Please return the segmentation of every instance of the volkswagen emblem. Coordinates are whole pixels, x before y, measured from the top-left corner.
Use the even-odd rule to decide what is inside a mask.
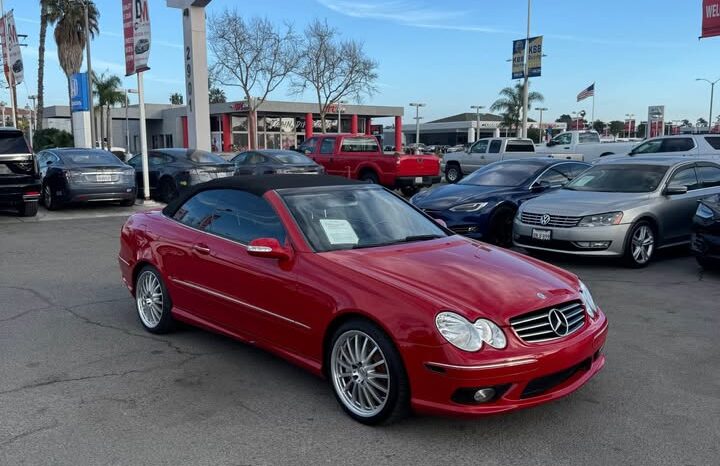
[[[548,315],[548,321],[551,328],[555,333],[557,335],[560,337],[567,335],[569,331],[569,323],[565,315],[557,309],[551,309]]]
[[[536,292],[536,296],[540,299],[544,299],[542,300],[546,299],[546,295],[540,292],[538,292],[537,294]]]
[[[551,219],[551,218],[549,214],[544,214],[540,219],[540,224],[543,225],[547,225],[550,223]]]

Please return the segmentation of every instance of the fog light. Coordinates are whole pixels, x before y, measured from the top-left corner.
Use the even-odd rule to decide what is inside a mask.
[[[580,248],[591,249],[607,249],[611,243],[608,241],[580,241],[575,243],[575,245]]]
[[[473,398],[476,402],[485,402],[491,400],[495,395],[495,390],[492,388],[484,388],[478,390],[474,393]]]
[[[476,232],[478,231],[478,227],[476,226],[471,226],[469,227],[468,228],[468,232]]]

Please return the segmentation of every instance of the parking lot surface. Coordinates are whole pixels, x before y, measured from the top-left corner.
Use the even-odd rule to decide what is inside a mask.
[[[641,464],[696,465],[717,464],[720,449],[720,273],[703,273],[683,250],[662,254],[647,270],[624,269],[611,262],[550,258],[553,262],[580,274],[610,319],[606,368],[583,388],[558,402],[506,415],[469,420],[414,416],[394,426],[371,428],[354,422],[339,409],[326,382],[258,349],[198,329],[184,328],[170,335],[155,336],[142,331],[130,296],[120,281],[117,263],[118,236],[125,214],[89,219],[100,211],[75,214],[72,220],[22,222],[0,221],[0,464],[149,464],[240,465],[317,464]]]

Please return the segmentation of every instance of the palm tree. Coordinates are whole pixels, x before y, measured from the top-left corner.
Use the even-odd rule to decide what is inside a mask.
[[[38,92],[36,122],[37,130],[42,129],[44,109],[44,74],[45,52],[45,45],[48,25],[54,25],[61,18],[60,14],[61,10],[59,6],[63,0],[40,0],[40,28],[38,54],[38,83],[37,88]]]
[[[496,112],[500,112],[503,118],[502,124],[507,128],[515,129],[516,132],[520,130],[520,123],[522,118],[523,96],[523,87],[519,82],[513,87],[505,87],[499,92],[500,98],[495,101],[490,107],[490,111]],[[528,108],[532,108],[534,103],[544,102],[544,96],[538,92],[533,91],[528,93]]]
[[[177,93],[173,93],[170,97],[170,103],[173,105],[183,105],[183,100],[184,102],[183,96],[182,94],[175,92]]]
[[[60,66],[66,74],[68,82],[68,97],[70,101],[70,78],[72,74],[79,72],[83,61],[83,53],[87,40],[92,39],[99,31],[98,19],[100,14],[94,2],[90,0],[79,2],[75,0],[54,0],[57,4],[57,21],[54,34]],[[88,11],[90,38],[86,37],[85,30],[85,9],[87,5]]]
[[[214,87],[209,89],[209,103],[213,104],[214,103],[224,103],[227,101],[226,96],[224,90],[219,88]]]
[[[94,84],[93,94],[98,98],[98,107],[100,108],[101,130],[100,141],[107,141],[107,145],[108,151],[112,146],[112,119],[110,113],[112,107],[125,102],[125,93],[121,90],[122,86],[121,79],[117,76],[103,73],[99,76],[94,74],[93,80]]]

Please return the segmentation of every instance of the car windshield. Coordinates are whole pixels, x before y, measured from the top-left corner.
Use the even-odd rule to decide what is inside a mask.
[[[213,154],[209,152],[198,150],[187,153],[187,158],[191,161],[196,163],[209,164],[223,164],[227,163],[223,158],[217,155]]]
[[[539,169],[538,164],[510,162],[512,163],[498,163],[489,165],[476,171],[459,182],[459,184],[483,186],[518,186],[523,184],[531,178]]]
[[[663,178],[669,167],[653,165],[616,165],[593,166],[563,188],[564,189],[579,191],[612,192],[619,192],[638,193],[655,191]]]
[[[108,164],[115,165],[119,164],[118,158],[111,153],[102,151],[83,151],[71,152],[63,152],[62,157],[65,161],[77,165],[97,165]]]
[[[396,196],[382,189],[374,187],[342,188],[315,190],[308,192],[293,192],[281,195],[300,228],[315,251],[320,252],[374,247],[446,237],[447,233],[440,226],[417,211]]]
[[[297,153],[288,152],[286,153],[273,153],[272,156],[277,159],[286,164],[312,164],[313,161],[301,154]]]

